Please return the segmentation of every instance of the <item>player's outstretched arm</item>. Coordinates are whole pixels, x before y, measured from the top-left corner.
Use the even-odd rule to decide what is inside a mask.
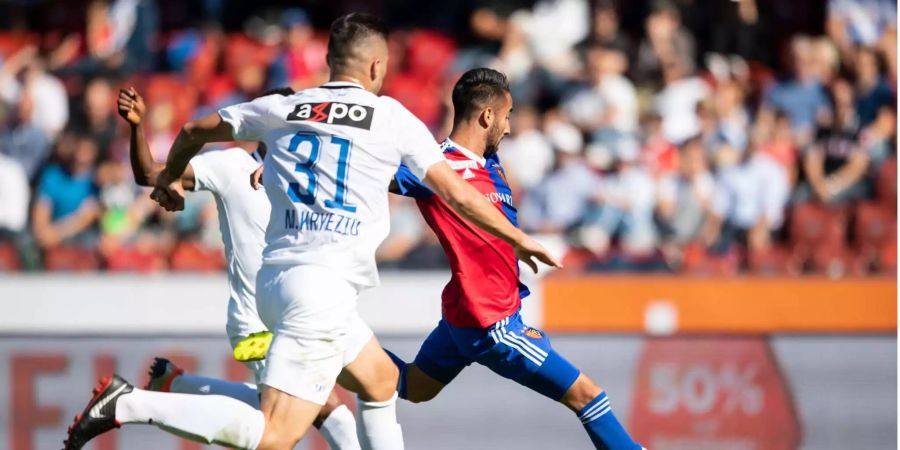
[[[172,145],[165,168],[158,175],[151,198],[157,202],[168,211],[178,211],[184,209],[184,188],[181,182],[181,177],[185,172],[189,162],[205,144],[213,142],[225,142],[234,140],[232,126],[221,118],[220,113],[213,113],[196,120],[185,123]]]
[[[539,243],[515,226],[493,205],[486,199],[473,187],[462,179],[446,162],[444,161],[431,165],[428,169],[424,181],[434,192],[450,204],[453,209],[478,226],[511,244],[514,248],[519,259],[524,262],[536,273],[538,269],[535,259],[552,267],[562,267],[560,263]]]
[[[130,146],[129,153],[132,171],[136,183],[141,186],[154,186],[160,172],[164,169],[165,165],[154,160],[151,153],[144,133],[143,120],[145,116],[146,108],[143,98],[131,87],[127,89],[120,89],[118,100],[118,113],[130,126]],[[193,189],[195,180],[192,168],[189,164],[181,178],[182,186],[186,189]]]

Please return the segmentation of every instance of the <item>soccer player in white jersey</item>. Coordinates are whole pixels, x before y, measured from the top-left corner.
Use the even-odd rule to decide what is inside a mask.
[[[554,266],[560,266],[542,246],[511,224],[500,211],[450,168],[428,129],[396,100],[378,95],[388,65],[387,30],[378,18],[364,14],[349,14],[333,22],[327,47],[331,82],[290,96],[268,96],[230,107],[186,124],[173,144],[165,169],[160,174],[152,197],[169,210],[182,209],[185,193],[179,180],[190,160],[205,143],[238,140],[263,141],[267,148],[265,179],[266,193],[272,205],[262,266],[257,279],[257,308],[263,323],[274,333],[262,379],[261,411],[229,397],[158,393],[137,389],[116,375],[101,385],[69,433],[66,450],[77,450],[95,436],[123,424],[156,424],[162,429],[184,437],[240,449],[287,450],[297,444],[315,418],[336,381],[359,396],[358,425],[362,449],[402,450],[403,441],[395,410],[398,370],[355,310],[359,290],[379,284],[373,253],[389,231],[387,188],[401,162],[469,221],[512,244],[518,258],[536,270],[538,261]]]
[[[262,252],[265,245],[265,231],[271,208],[264,192],[250,187],[246,179],[260,163],[265,155],[265,146],[259,145],[257,150],[251,153],[240,147],[202,153],[192,158],[181,178],[181,184],[186,190],[211,192],[216,203],[219,223],[226,255],[229,296],[226,333],[233,348],[250,335],[266,330],[257,313],[255,294],[257,272],[262,264]],[[235,398],[258,408],[259,398],[256,391],[242,384],[184,373],[168,360],[157,358],[151,368],[147,389],[156,391],[208,395],[224,395]],[[119,90],[118,112],[130,126],[130,157],[132,170],[136,183],[142,186],[153,186],[164,165],[154,161],[146,140],[142,123],[146,107],[142,98],[133,88]],[[356,450],[360,448],[356,432],[356,424],[352,413],[333,391],[314,423],[332,449]],[[264,366],[264,360],[244,363],[252,372],[258,385]],[[264,95],[290,95],[295,92],[288,87],[270,91]]]

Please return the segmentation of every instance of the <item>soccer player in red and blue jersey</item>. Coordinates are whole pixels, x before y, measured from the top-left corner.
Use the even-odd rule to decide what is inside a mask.
[[[606,393],[553,349],[545,332],[524,324],[519,313],[522,299],[530,293],[519,279],[518,261],[512,247],[505,242],[481,230],[462,217],[402,165],[392,185],[393,192],[415,198],[422,214],[437,236],[450,262],[452,277],[442,292],[442,319],[424,342],[413,363],[407,364],[391,353],[401,372],[398,390],[400,397],[416,403],[432,399],[467,366],[475,361],[505,377],[563,404],[577,414],[596,449],[621,450],[641,450],[641,446],[630,437],[613,414]],[[442,144],[444,155],[451,167],[476,188],[517,226],[517,213],[512,201],[511,191],[497,155],[498,145],[509,132],[509,114],[512,109],[512,101],[506,76],[494,70],[482,68],[467,71],[453,88],[454,124],[450,137]]]

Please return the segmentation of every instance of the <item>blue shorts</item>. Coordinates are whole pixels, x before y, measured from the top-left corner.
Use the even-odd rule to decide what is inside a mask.
[[[542,331],[523,324],[520,314],[517,312],[486,329],[454,327],[442,319],[426,339],[415,358],[415,363],[425,374],[446,385],[450,383],[466,366],[476,362],[490,369],[501,376],[512,380],[558,402],[581,373],[576,367],[557,353],[551,346],[549,337]]]

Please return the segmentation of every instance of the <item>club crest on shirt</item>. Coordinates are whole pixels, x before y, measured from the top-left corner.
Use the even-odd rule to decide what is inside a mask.
[[[534,328],[530,327],[528,327],[524,332],[525,336],[529,337],[533,339],[541,339],[544,337],[543,336],[542,332]]]

